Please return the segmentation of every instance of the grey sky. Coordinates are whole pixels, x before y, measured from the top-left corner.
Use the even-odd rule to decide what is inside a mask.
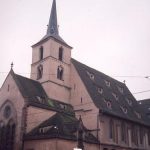
[[[150,79],[143,78],[146,76],[150,76],[150,6],[150,0],[56,0],[57,5],[59,29],[61,37],[70,45],[74,47],[72,51],[72,57],[84,63],[121,81],[126,80],[126,83],[132,93],[150,90]],[[19,74],[29,77],[32,51],[30,46],[37,42],[45,35],[51,8],[52,0],[0,0],[0,49],[1,53],[0,58],[0,85],[2,84],[10,69],[10,63],[14,61],[14,71]],[[138,99],[150,98],[150,92],[145,92],[141,94],[133,94]],[[115,76],[139,76],[137,77],[117,77]]]

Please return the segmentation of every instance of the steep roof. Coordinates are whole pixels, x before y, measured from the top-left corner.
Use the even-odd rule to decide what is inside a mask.
[[[147,117],[147,119],[150,123],[150,99],[146,99],[138,101],[140,107],[144,113],[145,117]]]
[[[96,107],[100,109],[103,113],[125,119],[147,125],[148,123],[145,118],[141,111],[139,106],[138,103],[129,90],[125,84],[118,81],[104,74],[79,62],[72,58],[72,62],[76,69],[88,92],[92,99]]]
[[[79,120],[73,116],[68,115],[63,113],[56,113],[55,115],[51,117],[47,120],[42,123],[31,131],[31,132],[27,134],[25,139],[27,140],[36,139],[44,139],[57,138],[71,140],[77,140],[77,134],[79,126]],[[83,131],[85,136],[84,137],[84,141],[87,142],[98,144],[99,142],[96,137],[95,137],[92,135],[90,130],[87,130],[83,125]]]
[[[34,80],[21,76],[17,74],[16,75],[12,69],[10,72],[14,79],[23,97],[26,98],[26,101],[28,105],[32,105],[33,106],[42,108],[47,109],[53,110],[58,112],[62,112],[69,113],[69,114],[73,112],[73,107],[69,104],[64,103],[58,100],[55,100],[48,97],[45,91],[40,83]]]
[[[35,98],[36,96],[43,97],[47,97],[47,95],[44,90],[40,83],[36,81],[22,76],[14,73],[13,71],[12,74],[17,84],[19,89],[21,92],[23,96],[23,97],[28,98]]]

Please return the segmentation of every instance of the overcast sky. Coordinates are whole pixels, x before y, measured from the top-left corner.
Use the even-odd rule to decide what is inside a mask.
[[[138,100],[141,99],[150,98],[150,79],[145,78],[146,76],[150,76],[150,0],[56,0],[59,28],[60,35],[67,43],[73,47],[72,53],[72,57],[85,64],[121,81],[126,80],[126,84],[130,90]],[[0,84],[1,86],[10,69],[10,65],[13,60],[14,64],[14,72],[29,77],[30,75],[30,67],[32,55],[32,51],[31,46],[40,40],[46,33],[47,26],[49,19],[52,0],[0,0]],[[143,91],[149,91],[147,92],[141,92]]]

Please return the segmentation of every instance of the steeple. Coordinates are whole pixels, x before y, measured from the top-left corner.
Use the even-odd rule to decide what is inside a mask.
[[[51,35],[50,34],[52,35],[55,34],[55,35],[59,35],[58,27],[57,20],[57,15],[56,4],[56,0],[53,0],[53,4],[52,5],[50,17],[47,31],[47,35]]]
[[[57,13],[56,4],[56,0],[53,0],[52,6],[51,9],[50,17],[48,26],[46,34],[39,42],[33,45],[33,47],[46,40],[50,38],[51,37],[55,39],[59,42],[71,48],[73,47],[70,46],[60,37],[58,29],[57,18]]]
[[[70,96],[71,82],[70,84],[71,64],[71,51],[72,47],[67,44],[60,36],[58,30],[56,4],[56,0],[50,0],[53,1],[52,4],[50,16],[47,30],[45,36],[37,43],[32,46],[32,56],[31,75],[31,79],[36,80],[41,83],[46,92],[48,96],[49,97],[53,99],[60,99],[65,102],[69,102]],[[64,92],[63,97],[60,92],[60,91]],[[54,75],[50,75],[50,73],[52,74]]]

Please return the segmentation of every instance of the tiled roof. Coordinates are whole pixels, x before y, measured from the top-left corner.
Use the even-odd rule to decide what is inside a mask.
[[[147,121],[150,122],[150,99],[146,99],[138,101],[140,107],[144,113],[145,117],[147,117]]]
[[[145,120],[143,115],[138,104],[138,103],[129,90],[125,84],[118,81],[104,74],[77,61],[73,59],[72,58],[72,62],[76,69],[88,92],[92,99],[96,107],[100,109],[103,113],[121,118],[127,119],[128,120],[133,121],[147,125],[147,122],[143,121]]]
[[[35,98],[36,96],[43,97],[45,97],[43,98],[47,97],[47,95],[44,90],[40,83],[34,80],[24,77],[14,73],[13,71],[12,75],[13,73],[14,80],[15,80],[17,84],[19,89],[24,97],[27,98]]]
[[[34,80],[18,75],[13,72],[13,70],[11,70],[11,73],[21,93],[24,98],[26,98],[26,101],[28,105],[32,105],[33,106],[42,108],[47,109],[53,110],[58,112],[62,112],[71,113],[73,112],[73,107],[69,104],[64,103],[58,100],[55,100],[48,97],[45,91],[40,83]]]
[[[42,123],[37,127],[32,130],[31,132],[26,135],[25,139],[28,140],[35,139],[33,140],[40,139],[44,139],[57,138],[71,140],[77,140],[77,133],[79,126],[79,120],[76,119],[75,116],[65,115],[67,114],[61,113],[56,113],[56,114],[47,120]],[[96,137],[94,137],[90,132],[92,131],[85,129],[87,128],[83,127],[84,136],[83,138],[85,142],[88,142],[98,144],[99,142]]]

